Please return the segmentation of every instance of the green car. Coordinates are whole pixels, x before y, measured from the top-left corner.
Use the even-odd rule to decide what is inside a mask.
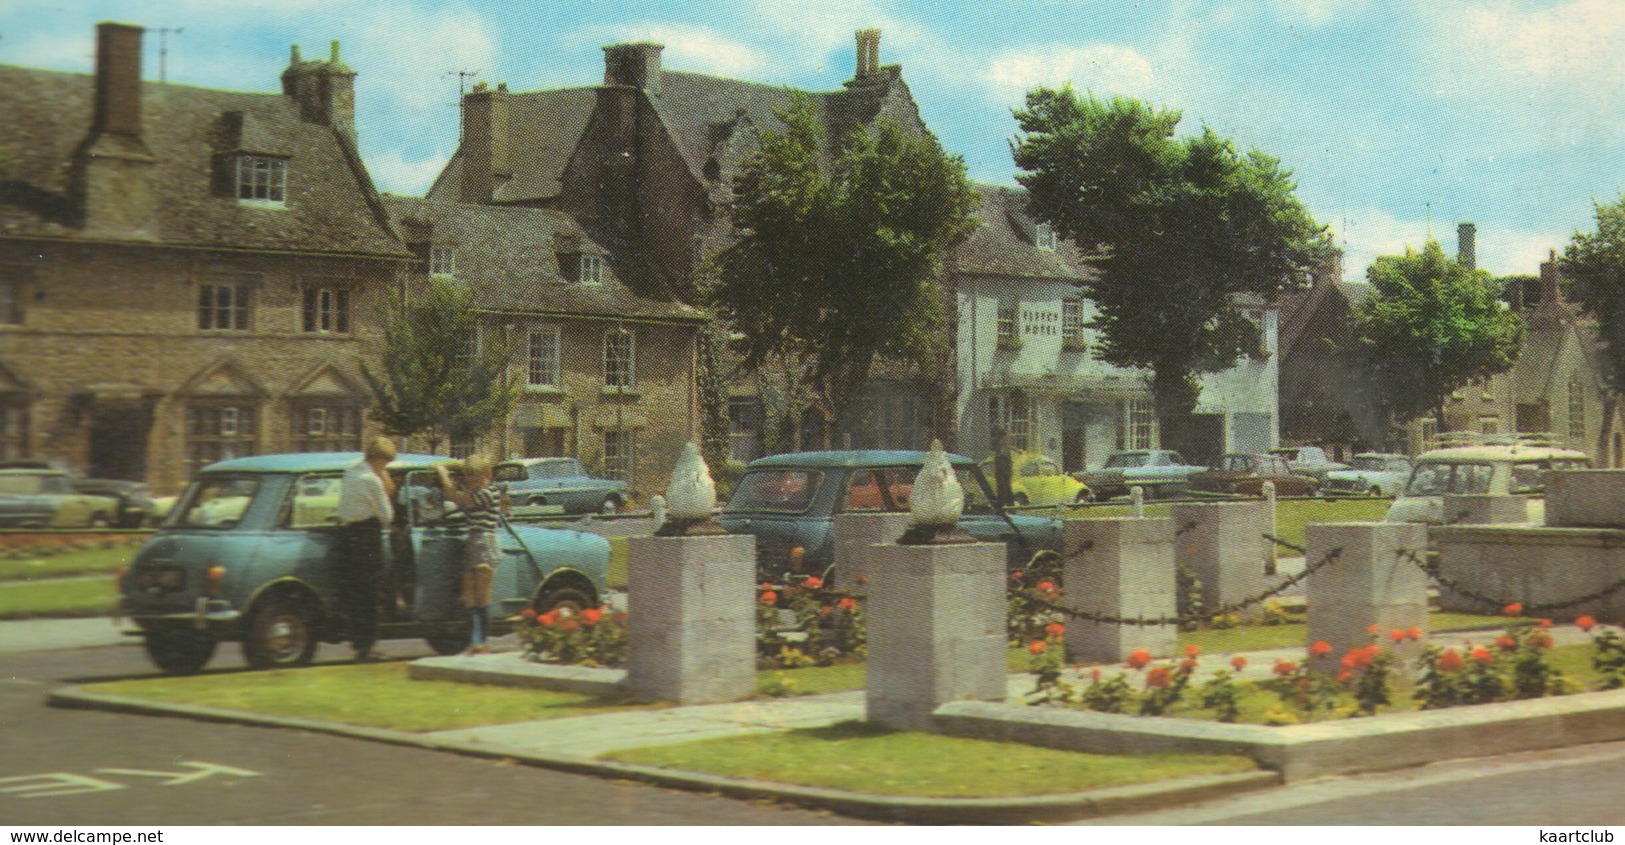
[[[313,453],[257,456],[223,461],[205,467],[176,503],[158,532],[146,543],[120,577],[120,615],[136,623],[153,663],[168,673],[185,674],[202,670],[221,641],[241,642],[250,668],[276,668],[309,664],[320,641],[340,642],[344,631],[336,593],[339,583],[331,550],[336,536],[339,485],[344,469],[360,458],[359,453]],[[396,518],[391,533],[391,562],[380,580],[379,639],[423,637],[438,654],[456,653],[465,647],[469,632],[460,597],[464,527],[441,492],[433,465],[448,460],[442,456],[405,454],[389,466],[397,484]],[[597,607],[607,588],[609,541],[593,534],[503,522],[498,531],[503,553],[492,586],[494,615],[560,606]]]

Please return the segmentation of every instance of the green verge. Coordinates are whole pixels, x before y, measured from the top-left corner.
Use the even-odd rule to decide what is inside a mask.
[[[117,681],[85,686],[86,691],[158,702],[203,706],[265,715],[309,719],[408,732],[427,732],[605,713],[654,707],[580,694],[444,681],[417,681],[409,678],[407,662],[330,666],[255,672],[227,671],[184,677],[165,677]]]
[[[82,549],[42,555],[27,549],[7,549],[0,553],[0,582],[33,580],[95,574],[111,574],[119,567],[129,562],[139,547],[139,543],[102,548]]]
[[[777,697],[819,694],[863,689],[866,684],[866,663],[861,661],[823,666],[814,666],[789,669],[758,669],[758,695]],[[1029,671],[1031,658],[1029,652],[1023,647],[1007,649],[1007,669],[1014,674]]]
[[[1326,498],[1278,500],[1276,508],[1277,537],[1301,548],[1306,542],[1305,526],[1310,523],[1355,522],[1381,522],[1392,500],[1384,498],[1349,497],[1324,497]],[[1078,518],[1130,515],[1133,509],[1126,505],[1096,505],[1067,510],[1068,516]],[[1144,511],[1147,516],[1167,517],[1171,514],[1171,505],[1166,503],[1147,504]],[[1289,550],[1280,549],[1280,556],[1294,555]]]
[[[603,755],[607,759],[636,764],[824,788],[913,797],[992,798],[1057,794],[1191,776],[1251,771],[1257,768],[1251,760],[1240,756],[1191,754],[1107,755],[1013,746],[996,742],[879,729],[860,722],[846,722],[823,728],[799,729],[771,735],[755,735],[624,750]]]
[[[112,577],[62,579],[27,582],[0,583],[0,620],[40,618],[79,618],[111,615],[116,607],[116,586]]]

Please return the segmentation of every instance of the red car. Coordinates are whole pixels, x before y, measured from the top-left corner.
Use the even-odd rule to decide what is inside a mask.
[[[1216,466],[1204,472],[1189,476],[1188,489],[1199,492],[1255,496],[1262,495],[1263,482],[1273,482],[1277,496],[1312,496],[1318,494],[1319,482],[1314,478],[1293,473],[1285,459],[1277,455],[1234,453],[1223,455]]]

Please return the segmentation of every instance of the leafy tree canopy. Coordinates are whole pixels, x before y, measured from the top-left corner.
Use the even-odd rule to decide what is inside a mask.
[[[1102,332],[1095,356],[1118,366],[1150,369],[1159,417],[1166,432],[1175,430],[1174,421],[1193,410],[1198,396],[1197,375],[1229,369],[1243,356],[1263,357],[1261,328],[1244,314],[1249,301],[1273,301],[1282,291],[1297,286],[1329,248],[1325,233],[1295,196],[1295,184],[1276,159],[1256,150],[1244,153],[1209,129],[1187,140],[1173,137],[1181,113],[1154,108],[1134,99],[1081,97],[1069,87],[1033,89],[1015,115],[1022,133],[1011,144],[1020,182],[1029,191],[1032,210],[1085,249],[1101,251],[1098,276],[1086,288],[1098,311],[1094,324]]]
[[[1380,256],[1367,271],[1374,295],[1355,309],[1354,331],[1376,401],[1399,423],[1433,412],[1442,431],[1445,427],[1443,405],[1445,397],[1468,384],[1510,369],[1523,342],[1522,320],[1499,299],[1500,287],[1488,271],[1471,269],[1446,256],[1439,244],[1431,239],[1420,253],[1408,250],[1403,256]]]
[[[386,318],[381,374],[363,363],[362,372],[376,400],[371,413],[389,435],[400,437],[422,436],[433,453],[450,439],[475,440],[505,423],[518,397],[519,387],[511,373],[512,347],[501,337],[486,337],[484,343],[478,343],[480,315],[475,308],[472,289],[451,279],[432,278],[428,286],[415,297],[393,301]]]
[[[757,132],[758,147],[735,180],[731,216],[739,238],[716,256],[716,280],[708,291],[711,302],[743,337],[744,366],[754,370],[773,362],[791,362],[830,430],[850,393],[866,379],[877,354],[922,362],[932,350],[942,318],[937,276],[945,252],[967,230],[974,199],[961,158],[945,154],[933,135],[912,133],[885,118],[840,140],[834,150],[826,150],[822,125],[812,102],[801,96],[781,115],[783,130]]]
[[[1605,351],[1607,377],[1615,390],[1625,390],[1625,196],[1611,204],[1597,203],[1596,208],[1596,232],[1576,232],[1560,261],[1562,276],[1575,282],[1572,292],[1584,311],[1595,318]]]

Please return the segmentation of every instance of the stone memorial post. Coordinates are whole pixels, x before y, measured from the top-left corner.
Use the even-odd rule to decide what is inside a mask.
[[[1063,524],[1063,549],[1068,550],[1062,571],[1070,606],[1096,615],[1129,618],[1173,617],[1177,613],[1176,583],[1171,519],[1163,518],[1109,517],[1072,520]],[[1156,656],[1175,654],[1177,627],[1173,625],[1144,626],[1111,624],[1067,618],[1064,640],[1068,661],[1120,662],[1136,649],[1144,649]]]
[[[1335,550],[1338,557],[1307,577],[1308,642],[1325,641],[1333,648],[1322,660],[1331,667],[1351,649],[1372,643],[1370,627],[1374,625],[1382,648],[1393,648],[1402,662],[1408,663],[1418,657],[1425,645],[1428,622],[1428,576],[1409,558],[1426,554],[1427,526],[1415,523],[1315,523],[1307,526],[1307,565],[1313,566]],[[1424,636],[1415,640],[1408,639],[1397,646],[1388,639],[1390,630],[1408,631],[1416,627]]]
[[[873,512],[836,514],[834,518],[834,539],[833,586],[844,592],[860,595],[866,594],[872,546],[892,542],[909,527],[911,516],[907,513]]]
[[[1274,568],[1273,544],[1264,537],[1270,528],[1270,508],[1262,501],[1233,502],[1175,503],[1172,508],[1176,560],[1188,568],[1201,585],[1204,608],[1212,610],[1256,596],[1278,581],[1266,574]]]

